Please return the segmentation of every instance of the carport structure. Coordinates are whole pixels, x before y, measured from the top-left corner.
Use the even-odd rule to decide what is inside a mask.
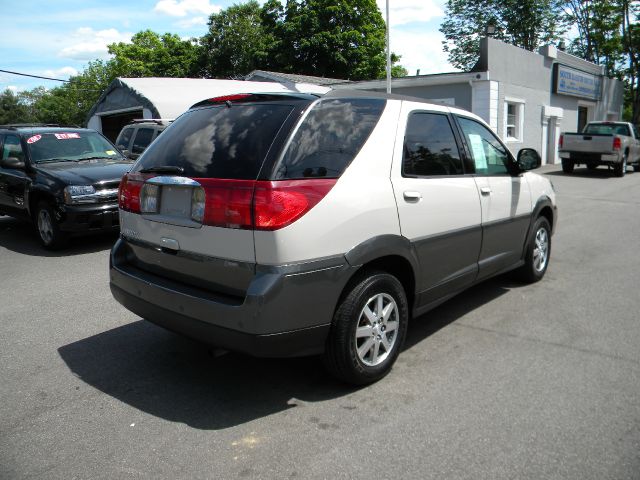
[[[185,111],[192,105],[204,99],[224,95],[239,93],[254,93],[261,92],[268,93],[294,91],[308,93],[326,93],[329,89],[321,86],[304,83],[289,84],[285,85],[274,82],[181,78],[153,78],[117,78],[113,80],[90,111],[87,118],[88,127],[103,133],[111,142],[115,140],[122,127],[134,119],[174,119]]]

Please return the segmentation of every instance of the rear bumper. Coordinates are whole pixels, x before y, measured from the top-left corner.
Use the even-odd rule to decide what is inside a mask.
[[[60,229],[65,232],[75,234],[109,231],[117,232],[119,229],[119,215],[117,202],[112,204],[72,206],[65,206],[60,209]]]
[[[622,156],[617,153],[609,153],[611,154],[599,153],[577,152],[571,151],[560,151],[559,154],[560,158],[574,161],[572,162],[583,164],[592,163],[604,165],[616,164],[622,162]]]
[[[270,267],[256,274],[251,282],[244,298],[224,296],[180,284],[171,279],[158,277],[130,266],[122,256],[123,240],[119,239],[112,250],[110,262],[110,287],[115,299],[132,312],[160,326],[221,348],[261,357],[285,357],[311,355],[322,353],[338,299],[354,268],[336,259],[320,269],[316,263],[308,265],[309,269],[299,266]]]

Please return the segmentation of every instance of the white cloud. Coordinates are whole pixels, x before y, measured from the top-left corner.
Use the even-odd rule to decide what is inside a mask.
[[[78,70],[70,66],[66,66],[56,70],[45,70],[43,73],[44,76],[55,78],[64,79],[71,77],[69,76],[74,76],[78,74]]]
[[[172,16],[183,17],[192,14],[209,15],[213,13],[218,13],[222,7],[211,4],[209,0],[159,0],[154,7],[154,11]]]
[[[415,75],[417,70],[420,69],[420,75],[457,71],[447,60],[447,54],[443,51],[441,42],[445,39],[442,34],[436,31],[426,31],[422,33],[416,32],[408,32],[392,28],[390,34],[391,51],[402,56],[399,63],[408,70],[409,75]]]
[[[5,88],[8,90],[12,91],[14,94],[18,92],[21,89],[17,86],[13,85],[9,85]]]
[[[444,8],[443,10],[444,1],[440,0],[389,0],[389,22],[391,27],[416,22],[428,22],[434,19],[444,16]],[[384,19],[386,19],[386,0],[377,0],[377,4],[381,11]]]
[[[114,28],[102,30],[94,30],[89,27],[83,27],[77,29],[71,36],[71,40],[76,43],[63,48],[58,54],[58,56],[78,60],[92,60],[100,57],[104,58],[108,57],[108,52],[107,45],[112,43],[121,42],[129,42],[133,34],[128,32],[120,32]]]
[[[187,29],[194,27],[207,25],[208,18],[203,16],[194,17],[187,19],[181,20],[177,22],[177,25],[182,28]]]

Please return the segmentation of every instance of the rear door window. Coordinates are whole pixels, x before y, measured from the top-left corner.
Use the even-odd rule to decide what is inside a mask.
[[[150,145],[145,154],[135,166],[134,171],[161,166],[178,166],[184,169],[183,175],[195,178],[256,179],[265,157],[282,125],[293,109],[292,105],[257,103],[253,104],[218,105],[210,107],[197,108],[186,113],[174,122]]]
[[[134,128],[130,127],[122,130],[117,140],[116,145],[122,150],[129,149],[129,145]]]
[[[153,136],[154,130],[150,128],[139,128],[136,134],[133,144],[132,149],[132,153],[138,154],[142,153],[145,149],[151,142]]]
[[[377,124],[387,101],[381,99],[326,99],[316,103],[301,124],[291,139],[285,153],[275,168],[274,179],[295,179],[315,177],[338,178],[356,156]]]
[[[428,176],[451,175],[461,175],[463,171],[462,162],[451,125],[446,114],[416,112],[409,117],[406,131],[403,158],[403,176]]]

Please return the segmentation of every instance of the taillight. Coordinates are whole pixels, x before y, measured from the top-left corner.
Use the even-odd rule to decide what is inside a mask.
[[[561,134],[559,138],[559,148],[563,148],[563,135]]]
[[[331,189],[336,183],[337,179],[313,179],[309,180],[265,181],[256,182],[256,186],[254,198],[254,211],[255,229],[272,231],[282,228],[296,221],[314,207]]]
[[[622,143],[620,138],[618,137],[614,137],[613,142],[613,149],[616,150],[620,150],[622,147]]]
[[[191,200],[191,219],[205,225],[228,228],[265,230],[270,231],[282,228],[296,221],[321,201],[336,183],[337,179],[319,179],[276,181],[265,181],[193,178],[200,186],[193,189]],[[123,177],[119,192],[119,206],[124,210],[136,213],[154,213],[158,211],[161,195],[159,186],[154,184],[145,184],[146,177],[136,174],[128,174]]]
[[[119,186],[118,198],[119,208],[129,212],[140,213],[140,192],[145,179],[141,174],[124,174]]]
[[[251,207],[254,188],[256,182],[251,180],[200,179],[195,179],[202,187],[205,194],[205,203],[202,223],[206,225],[233,228],[252,229]]]

